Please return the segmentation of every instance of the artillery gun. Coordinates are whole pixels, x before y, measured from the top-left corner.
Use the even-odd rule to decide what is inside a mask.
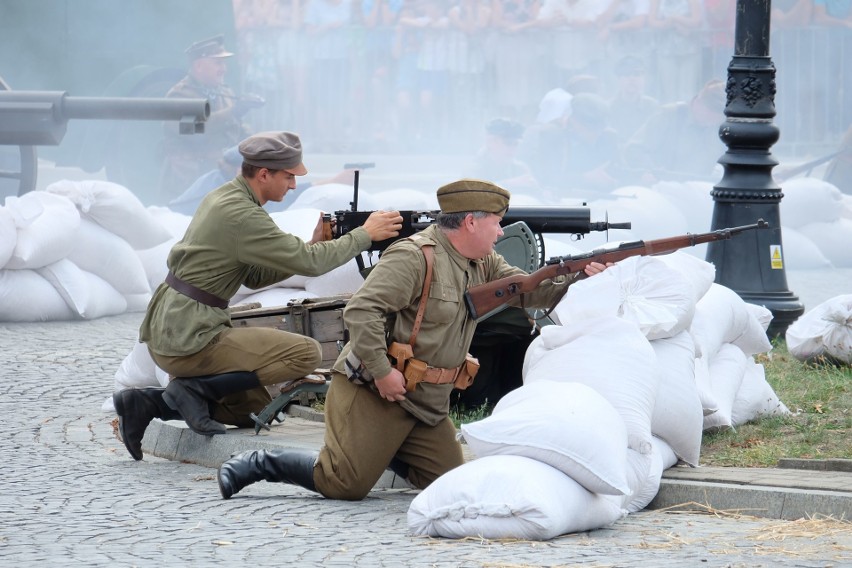
[[[35,188],[37,179],[37,161],[36,146],[58,145],[63,141],[69,119],[103,120],[178,121],[179,133],[187,135],[204,133],[204,124],[211,112],[208,99],[139,98],[123,97],[73,97],[62,91],[13,91],[0,77],[0,196],[11,194],[21,195]]]

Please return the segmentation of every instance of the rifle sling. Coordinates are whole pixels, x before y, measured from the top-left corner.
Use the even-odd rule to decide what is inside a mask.
[[[426,272],[421,297],[412,331],[410,338],[409,343],[413,348],[422,322],[431,285],[433,268],[433,245],[423,245],[421,249],[424,255],[426,264]]]

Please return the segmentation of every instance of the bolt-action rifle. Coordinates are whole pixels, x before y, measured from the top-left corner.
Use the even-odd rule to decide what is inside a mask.
[[[464,294],[466,305],[471,316],[475,319],[527,293],[531,292],[543,281],[557,276],[578,273],[578,278],[584,278],[584,268],[594,261],[603,264],[615,262],[634,256],[655,255],[667,254],[683,248],[731,238],[735,235],[750,230],[768,228],[768,223],[762,219],[758,219],[757,223],[738,227],[721,229],[707,233],[691,234],[654,240],[622,243],[618,247],[609,249],[596,249],[587,253],[569,256],[550,258],[543,267],[530,274],[523,274],[501,278],[487,283],[471,287]]]

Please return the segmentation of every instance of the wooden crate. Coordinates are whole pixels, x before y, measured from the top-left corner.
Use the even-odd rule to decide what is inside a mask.
[[[231,317],[232,324],[235,328],[252,326],[269,327],[312,337],[320,343],[322,350],[322,367],[331,367],[336,360],[340,349],[349,338],[343,322],[343,310],[351,295],[335,296],[294,300],[283,306],[262,307],[232,312]]]

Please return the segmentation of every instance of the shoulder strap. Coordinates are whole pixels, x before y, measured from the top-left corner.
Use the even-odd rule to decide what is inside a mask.
[[[431,286],[433,267],[434,245],[429,244],[427,245],[422,245],[421,249],[424,255],[426,264],[426,272],[420,301],[409,342],[413,348],[425,311],[426,304]]]

